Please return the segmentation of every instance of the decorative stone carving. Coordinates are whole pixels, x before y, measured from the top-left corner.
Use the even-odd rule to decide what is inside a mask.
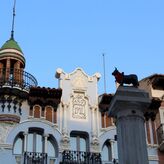
[[[87,85],[86,80],[84,79],[86,79],[83,73],[83,72],[80,71],[82,70],[78,70],[75,75],[74,79],[72,80],[72,84],[74,88],[85,88]]]
[[[61,142],[61,146],[60,146],[62,150],[68,150],[70,146],[70,137],[69,139],[68,133],[64,128],[63,130]]]
[[[92,136],[91,147],[93,152],[99,152],[99,141],[97,136]]]
[[[78,93],[73,97],[72,102],[72,118],[79,119],[86,119],[87,116],[86,111],[86,101],[84,97],[84,93]]]
[[[0,144],[4,144],[8,135],[9,131],[13,128],[15,124],[1,123],[0,126],[0,135],[1,133],[0,138]]]

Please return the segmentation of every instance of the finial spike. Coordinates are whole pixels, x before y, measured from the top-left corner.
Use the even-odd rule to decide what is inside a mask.
[[[16,0],[14,0],[13,10],[13,14],[12,25],[11,35],[11,39],[14,39],[14,30],[15,16],[17,14],[15,14]]]

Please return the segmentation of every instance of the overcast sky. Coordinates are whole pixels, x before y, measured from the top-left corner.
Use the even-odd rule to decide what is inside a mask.
[[[90,76],[97,72],[99,72],[102,76],[98,84],[99,86],[99,94],[104,93],[104,88],[103,59],[102,54],[105,53],[106,83],[106,89],[108,93],[115,92],[115,82],[114,78],[111,74],[115,67],[127,74],[134,73],[138,75],[139,80],[150,75],[155,73],[164,74],[164,0],[17,0],[16,7],[15,30],[15,39],[23,50],[26,60],[26,66],[25,70],[36,77],[40,86],[55,88],[59,87],[54,75],[57,68],[61,68],[67,73],[73,72],[75,68],[80,67]],[[10,37],[12,18],[12,10],[14,0],[0,0],[0,46],[4,44]]]

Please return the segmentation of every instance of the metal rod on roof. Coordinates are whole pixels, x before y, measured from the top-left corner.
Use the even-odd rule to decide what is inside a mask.
[[[102,54],[103,58],[103,65],[104,77],[104,91],[106,94],[106,76],[105,63],[105,54],[104,53]]]
[[[13,14],[12,25],[11,35],[11,39],[14,39],[14,30],[15,16],[17,14],[15,14],[16,0],[14,0],[13,10]]]

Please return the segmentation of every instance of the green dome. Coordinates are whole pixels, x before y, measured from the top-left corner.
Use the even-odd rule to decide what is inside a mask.
[[[21,52],[22,53],[23,53],[20,47],[17,42],[13,39],[11,38],[10,40],[6,41],[6,43],[2,46],[0,50],[7,49],[15,49]]]

